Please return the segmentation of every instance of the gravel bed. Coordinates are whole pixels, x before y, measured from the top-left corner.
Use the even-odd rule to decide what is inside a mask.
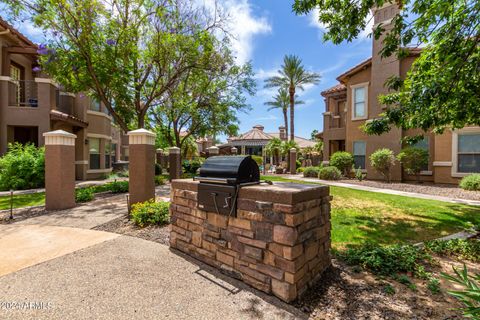
[[[350,319],[354,320],[361,319],[447,319],[463,319],[460,312],[453,309],[461,307],[460,303],[454,298],[447,294],[444,288],[439,294],[432,294],[426,287],[425,280],[412,279],[417,286],[417,291],[413,291],[404,285],[390,279],[375,278],[370,272],[356,272],[350,267],[339,261],[334,259],[331,267],[325,271],[320,280],[312,287],[298,300],[294,303],[295,307],[308,314],[311,319]],[[395,293],[388,293],[385,289],[388,284],[395,289]],[[447,271],[451,273],[451,268]]]
[[[169,225],[159,226],[148,226],[141,228],[137,226],[125,216],[110,221],[106,223],[93,228],[95,230],[117,233],[123,235],[132,236],[159,243],[169,246],[169,241],[170,229]]]
[[[455,185],[443,184],[436,184],[424,182],[425,183],[388,183],[380,181],[366,180],[361,181],[350,179],[345,179],[337,181],[339,182],[352,184],[377,188],[398,190],[400,191],[434,195],[460,199],[473,200],[480,200],[480,191],[470,191],[464,190]]]

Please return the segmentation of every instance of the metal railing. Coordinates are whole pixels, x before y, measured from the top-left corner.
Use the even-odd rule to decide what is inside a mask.
[[[58,94],[57,106],[57,110],[64,113],[75,116],[77,115],[74,112],[74,100],[76,99],[68,95],[64,95],[60,94],[59,96]]]
[[[8,86],[9,106],[24,107],[29,107],[34,108],[38,107],[38,90],[37,83],[33,80],[11,80]]]

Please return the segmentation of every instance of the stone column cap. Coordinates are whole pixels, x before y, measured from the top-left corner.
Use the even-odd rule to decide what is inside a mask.
[[[163,151],[163,149],[159,148],[157,150],[156,148],[156,153],[162,153]]]
[[[156,134],[148,130],[142,128],[137,130],[129,131],[126,136],[129,136],[129,144],[131,145],[140,144],[153,145],[155,144],[155,140]]]
[[[169,149],[169,153],[174,154],[180,154],[180,148],[176,147],[170,147]]]
[[[290,152],[297,152],[297,149],[296,148],[292,148],[291,147]]]
[[[54,130],[56,131],[52,131],[43,133],[43,135],[45,138],[45,145],[69,145],[67,146],[75,145],[75,140],[77,136],[74,134],[67,132],[63,130]]]

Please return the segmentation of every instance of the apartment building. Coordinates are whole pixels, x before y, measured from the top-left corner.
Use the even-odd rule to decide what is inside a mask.
[[[42,72],[37,64],[37,45],[0,18],[0,151],[0,155],[6,152],[9,144],[14,142],[27,143],[32,143],[38,146],[44,145],[43,133],[53,130],[64,130],[77,135],[75,150],[76,178],[80,180],[97,179],[103,177],[112,171],[112,164],[119,160],[128,160],[128,139],[114,124],[111,116],[103,105],[86,94],[65,92],[60,85],[56,83]]]
[[[421,49],[411,49],[408,56],[400,60],[396,57],[381,58],[379,53],[382,48],[382,37],[377,40],[373,39],[372,50],[372,57],[360,63],[337,77],[339,84],[320,93],[325,99],[326,111],[323,115],[324,129],[322,136],[324,143],[324,162],[328,162],[331,155],[337,151],[347,151],[353,154],[356,168],[360,167],[366,172],[368,179],[382,179],[381,175],[370,166],[369,156],[376,150],[382,148],[389,148],[397,155],[402,148],[401,138],[421,133],[421,130],[402,130],[395,127],[389,132],[380,136],[370,136],[365,134],[360,127],[367,121],[377,117],[384,111],[385,106],[379,103],[378,96],[388,92],[384,85],[385,81],[393,75],[404,78],[415,60],[421,53]],[[460,178],[471,173],[480,172],[480,127],[467,127],[460,130],[450,130],[441,135],[426,134],[424,140],[419,142],[416,146],[427,150],[429,154],[429,163],[421,173],[421,180],[439,183],[458,183]],[[399,12],[399,8],[394,4],[388,4],[373,11],[375,26],[382,22],[382,27],[388,30],[391,26],[392,18]],[[400,165],[396,164],[392,171],[392,180],[397,181],[416,179],[403,172]]]

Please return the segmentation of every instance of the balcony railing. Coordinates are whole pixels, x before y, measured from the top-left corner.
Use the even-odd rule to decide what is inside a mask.
[[[337,115],[332,114],[330,118],[330,128],[334,129],[335,128],[344,128],[345,126],[345,119],[343,115],[335,114]]]
[[[57,110],[59,111],[67,114],[76,116],[74,113],[74,100],[76,99],[71,96],[62,94],[57,94]]]
[[[9,106],[24,107],[30,107],[34,108],[38,107],[38,92],[37,83],[33,80],[11,80],[8,85],[9,99]]]

